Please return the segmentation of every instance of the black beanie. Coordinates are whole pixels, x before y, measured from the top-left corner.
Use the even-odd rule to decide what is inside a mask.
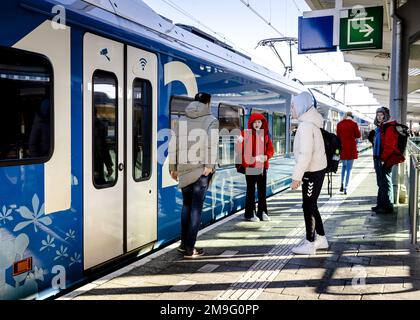
[[[211,97],[211,95],[207,93],[203,92],[200,92],[195,95],[195,101],[198,101],[204,104],[210,103]]]

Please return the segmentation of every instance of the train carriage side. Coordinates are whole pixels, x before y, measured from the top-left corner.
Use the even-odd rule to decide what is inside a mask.
[[[0,21],[12,31],[0,38],[1,75],[0,81],[4,106],[3,110],[0,158],[0,299],[44,298],[81,281],[103,264],[132,252],[144,253],[178,238],[181,194],[169,176],[165,150],[168,139],[168,131],[185,107],[185,102],[199,90],[213,94],[212,108],[226,128],[242,128],[248,115],[253,112],[268,112],[277,155],[269,169],[267,196],[285,187],[288,183],[285,173],[291,170],[291,160],[283,156],[289,151],[290,140],[287,134],[290,95],[300,91],[298,87],[283,86],[278,82],[236,70],[233,63],[216,63],[170,46],[170,41],[157,42],[156,37],[139,35],[131,30],[115,29],[115,25],[132,25],[109,12],[95,7],[80,6],[81,1],[73,1],[67,12],[69,20],[65,28],[53,28],[50,20],[53,5],[62,1],[13,1],[3,1]],[[232,163],[233,139],[222,140],[220,144],[221,164],[213,184],[207,195],[203,216],[203,226],[244,207],[245,178],[237,173]]]
[[[83,179],[81,159],[82,155],[80,94],[77,90],[71,91],[72,75],[76,72],[79,61],[72,61],[72,39],[73,35],[68,28],[54,30],[45,16],[23,8],[19,1],[3,1],[0,13],[1,28],[7,30],[0,37],[0,88],[2,99],[2,115],[0,119],[0,218],[0,299],[41,298],[80,280],[83,269],[83,246],[82,185]]]

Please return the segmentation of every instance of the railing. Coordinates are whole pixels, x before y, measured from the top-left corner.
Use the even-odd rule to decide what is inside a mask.
[[[418,184],[419,180],[420,160],[420,139],[416,138],[411,138],[413,139],[408,140],[407,146],[407,150],[409,155],[408,176],[409,202],[409,211],[411,226],[411,240],[412,244],[416,244],[417,242],[418,220],[419,208],[418,209],[419,197],[419,189]]]

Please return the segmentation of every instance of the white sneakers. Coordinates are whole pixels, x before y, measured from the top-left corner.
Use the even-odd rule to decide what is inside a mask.
[[[316,235],[316,238],[314,242],[311,242],[305,239],[302,245],[292,248],[292,252],[296,254],[307,255],[312,255],[316,254],[316,250],[319,249],[328,249],[329,245],[326,236],[324,236]]]
[[[259,222],[260,220],[258,217],[254,216],[251,218],[246,218],[247,221],[254,222]]]
[[[328,249],[329,245],[326,236],[324,236],[316,235],[316,240],[315,238],[314,244],[316,249]]]
[[[262,221],[271,221],[271,218],[265,213],[263,213],[262,216]]]
[[[316,252],[315,243],[307,240],[304,240],[303,244],[299,246],[293,248],[292,251],[294,254],[311,255],[315,254]]]
[[[252,222],[267,221],[271,221],[271,218],[265,213],[263,213],[261,219],[254,215],[252,218],[246,218],[245,220]]]

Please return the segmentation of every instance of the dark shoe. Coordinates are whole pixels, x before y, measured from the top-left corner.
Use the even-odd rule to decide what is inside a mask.
[[[347,191],[348,190],[344,189],[344,195],[347,195]]]
[[[372,212],[373,211],[375,211],[381,208],[378,206],[374,206],[376,207],[371,207]]]
[[[390,214],[394,213],[394,209],[393,206],[389,206],[391,207],[379,208],[376,210],[375,209],[376,214]]]
[[[340,190],[338,191],[343,192],[344,188],[343,189],[343,184],[341,184]]]
[[[185,253],[186,252],[186,248],[182,245],[178,246],[180,247],[177,247],[177,251],[179,251],[181,253]]]
[[[188,249],[184,255],[184,259],[194,259],[204,255],[204,250],[201,248],[195,248],[191,251],[188,251]]]

